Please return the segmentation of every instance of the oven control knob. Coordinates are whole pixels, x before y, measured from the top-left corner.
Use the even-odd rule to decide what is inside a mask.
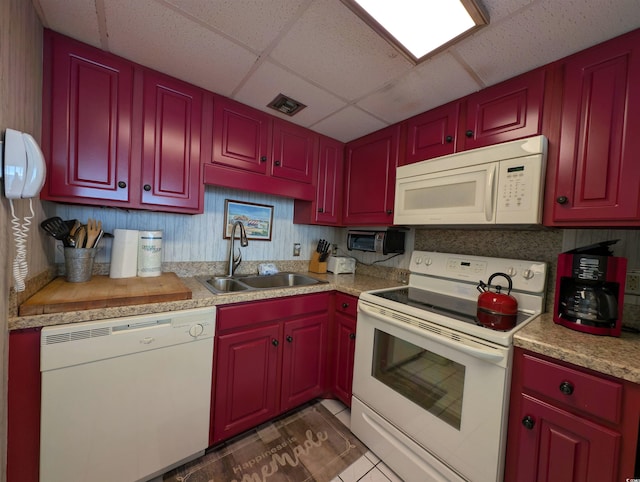
[[[431,258],[427,258],[425,261],[425,265],[428,266],[430,266],[433,262]]]
[[[200,336],[204,331],[204,327],[200,324],[196,324],[192,326],[191,326],[189,330],[189,332],[190,336],[195,337]]]
[[[510,268],[507,268],[506,272],[509,276],[513,277],[517,274],[517,270],[514,268],[512,267],[508,267]]]
[[[534,277],[534,273],[533,271],[529,269],[525,269],[523,272],[523,277],[526,279],[530,279]]]
[[[418,265],[422,264],[423,260],[423,258],[422,257],[418,257],[415,259],[415,263]]]

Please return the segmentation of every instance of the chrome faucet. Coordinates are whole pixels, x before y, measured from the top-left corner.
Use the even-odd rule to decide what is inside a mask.
[[[238,248],[238,254],[239,255],[235,256],[234,251],[234,244],[236,228],[239,226],[240,230],[240,245],[244,247],[248,246],[248,242],[244,225],[241,221],[234,221],[231,231],[231,235],[229,255],[229,268],[228,275],[229,277],[233,276],[235,271],[240,264],[242,260],[242,256],[240,248]]]

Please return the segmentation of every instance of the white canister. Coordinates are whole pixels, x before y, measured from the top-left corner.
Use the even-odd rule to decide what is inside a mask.
[[[152,277],[161,275],[162,251],[162,231],[139,231],[137,270],[138,277]]]

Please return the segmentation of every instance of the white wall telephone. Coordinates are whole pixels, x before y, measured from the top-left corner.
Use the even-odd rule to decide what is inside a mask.
[[[11,223],[15,241],[16,255],[13,264],[14,287],[17,292],[25,290],[25,279],[28,272],[26,249],[27,238],[34,212],[31,198],[36,197],[42,188],[44,183],[46,172],[46,167],[42,151],[31,135],[11,129],[6,129],[4,142],[4,146],[0,145],[0,161],[3,165],[2,172],[4,176],[4,194],[10,201],[12,219]],[[21,220],[16,216],[13,201],[13,199],[29,198],[30,216],[26,216]]]
[[[29,198],[37,196],[43,186],[46,173],[46,168],[42,151],[32,136],[12,129],[6,129],[4,145],[4,180],[5,196],[10,199]]]

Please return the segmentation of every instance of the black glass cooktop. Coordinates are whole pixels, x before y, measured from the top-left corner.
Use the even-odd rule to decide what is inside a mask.
[[[469,300],[432,292],[426,290],[410,287],[396,289],[370,294],[396,302],[455,319],[476,325],[486,327],[477,319],[477,302],[474,300]],[[518,311],[516,319],[516,326],[526,320],[532,315]]]

